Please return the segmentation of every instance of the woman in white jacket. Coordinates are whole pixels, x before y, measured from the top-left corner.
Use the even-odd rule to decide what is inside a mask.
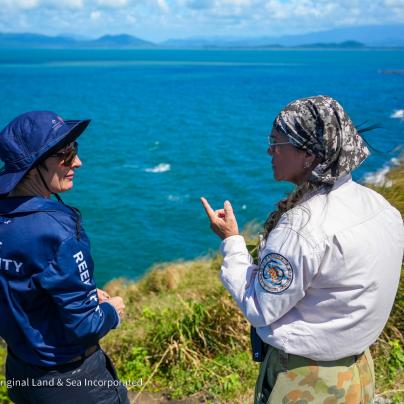
[[[221,250],[224,257],[221,274],[222,281],[267,348],[256,386],[255,403],[370,403],[374,395],[374,377],[373,364],[368,348],[381,333],[390,313],[399,281],[404,241],[401,215],[379,194],[353,181],[350,174],[370,153],[349,117],[338,102],[327,96],[317,96],[296,100],[285,107],[277,116],[273,124],[268,152],[271,157],[275,180],[293,182],[297,187],[287,198],[279,202],[277,210],[270,214],[265,224],[259,247],[258,260],[256,264],[248,251],[243,237],[239,235],[237,223],[230,202],[226,201],[223,209],[213,210],[206,199],[201,198],[214,232],[223,239]]]

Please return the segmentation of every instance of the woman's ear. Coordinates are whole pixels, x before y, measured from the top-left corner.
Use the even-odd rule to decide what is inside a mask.
[[[313,163],[317,160],[316,159],[315,155],[307,153],[306,153],[304,161],[304,168],[305,168],[313,167]],[[317,165],[318,161],[317,163],[314,165]]]

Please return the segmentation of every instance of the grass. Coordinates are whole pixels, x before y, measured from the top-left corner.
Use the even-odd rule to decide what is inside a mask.
[[[126,305],[126,317],[118,330],[112,332],[102,340],[102,345],[112,358],[122,381],[137,381],[142,378],[142,386],[127,386],[137,394],[143,390],[150,392],[163,392],[171,398],[194,397],[212,402],[251,403],[258,366],[251,360],[249,348],[249,327],[230,296],[220,283],[219,274],[221,259],[218,255],[187,262],[178,262],[156,266],[137,283],[121,279],[112,280],[105,288],[112,295],[119,294],[124,298]],[[383,332],[371,349],[375,362],[377,394],[398,403],[404,401],[402,387],[404,383],[403,327],[404,317],[404,284],[402,280],[390,318]],[[389,173],[393,186],[376,189],[404,214],[404,165]],[[0,404],[9,402],[5,395],[5,387],[0,385]],[[0,343],[0,365],[4,366],[5,346]],[[254,234],[255,226],[247,231]]]
[[[377,392],[382,397],[391,399],[395,403],[403,403],[404,401],[404,340],[403,335],[404,327],[404,267],[402,265],[400,285],[394,305],[388,322],[375,344],[370,347],[375,364],[376,386]]]
[[[143,385],[147,391],[166,391],[173,398],[202,394],[206,398],[217,400],[232,399],[245,389],[245,385],[253,386],[257,369],[251,362],[248,350],[248,325],[229,295],[220,283],[218,276],[218,260],[214,258],[172,264],[155,268],[138,283],[128,283],[122,279],[111,282],[106,286],[109,293],[120,293],[126,302],[127,317],[119,330],[119,339],[112,333],[103,340],[103,346],[112,356],[123,380],[143,379]]]
[[[401,275],[400,284],[391,314],[387,323],[382,333],[376,342],[371,346],[371,350],[375,363],[376,385],[377,393],[384,398],[388,398],[395,403],[404,403],[404,334],[404,264],[401,270]],[[388,173],[386,183],[391,186],[379,187],[370,186],[385,197],[394,206],[399,210],[402,216],[404,215],[404,163],[400,166]]]
[[[6,346],[3,340],[1,338],[0,340],[0,367],[1,371],[0,376],[0,382],[5,380],[4,379],[4,372],[6,355],[7,349],[6,351]],[[5,404],[10,402],[8,398],[7,392],[7,388],[3,382],[1,385],[0,383],[0,404]]]

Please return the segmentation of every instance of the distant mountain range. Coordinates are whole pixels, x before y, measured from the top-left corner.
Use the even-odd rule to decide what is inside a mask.
[[[404,47],[404,24],[398,25],[363,26],[357,27],[340,28],[319,32],[315,32],[299,35],[293,35],[274,37],[256,37],[250,38],[218,37],[202,38],[198,37],[185,39],[171,39],[162,43],[162,45],[173,47],[251,47],[298,47],[303,46],[310,47],[315,44],[324,46],[331,45],[343,44],[346,48],[347,42],[360,43],[367,47]]]
[[[16,34],[0,33],[0,48],[10,47],[15,48],[151,48],[156,47],[156,44],[128,35],[106,35],[94,40],[82,39],[77,39],[66,36],[49,36],[38,34],[22,33],[24,34]]]
[[[341,28],[320,32],[316,32],[299,35],[272,37],[198,37],[183,39],[172,39],[159,43],[154,43],[129,35],[106,35],[96,39],[80,39],[67,36],[49,36],[38,34],[23,33],[19,34],[0,33],[0,48],[127,48],[140,49],[163,48],[260,48],[338,48],[347,49],[351,48],[355,49],[369,47],[404,47],[404,24],[400,25],[366,26],[359,27]]]

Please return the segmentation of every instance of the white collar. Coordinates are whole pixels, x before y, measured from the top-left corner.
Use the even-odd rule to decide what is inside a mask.
[[[302,203],[308,200],[314,196],[320,194],[326,193],[326,186],[324,185],[304,195],[298,203]],[[352,177],[350,173],[339,178],[333,185],[331,189],[331,191],[338,189],[338,188],[352,180]]]
[[[344,184],[352,180],[352,175],[349,173],[339,178],[333,185],[332,190],[334,190],[338,188]]]

